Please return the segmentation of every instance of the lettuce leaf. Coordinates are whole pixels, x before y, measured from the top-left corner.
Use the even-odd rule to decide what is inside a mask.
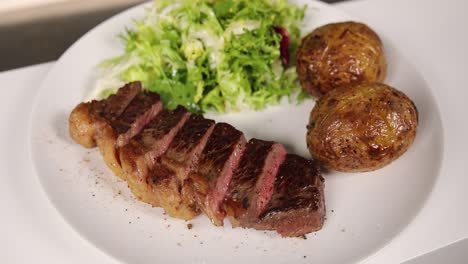
[[[145,89],[159,93],[166,107],[171,109],[181,104],[193,112],[215,111],[219,112],[236,111],[247,108],[262,109],[268,105],[278,103],[282,97],[296,95],[298,100],[306,97],[300,91],[293,63],[287,66],[281,64],[280,55],[280,47],[281,35],[275,32],[274,27],[279,26],[286,29],[290,36],[290,54],[294,57],[300,36],[299,23],[303,19],[305,8],[296,6],[285,0],[225,0],[221,1],[209,0],[157,0],[151,6],[142,20],[135,22],[133,29],[126,29],[120,36],[126,47],[123,55],[107,60],[101,64],[101,72],[93,96],[104,97],[114,92],[122,83],[140,80]]]

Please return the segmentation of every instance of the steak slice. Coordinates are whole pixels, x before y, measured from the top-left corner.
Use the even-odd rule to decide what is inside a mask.
[[[239,162],[245,146],[245,138],[242,132],[239,131],[230,125],[225,123],[217,123],[200,157],[198,168],[189,175],[188,182],[185,186],[187,194],[193,199],[204,213],[205,212],[215,226],[223,225],[223,221],[225,214],[221,207],[233,174]]]
[[[324,187],[324,180],[320,173],[319,169],[315,162],[289,153],[282,164],[276,177],[272,196],[258,220],[253,226],[255,229],[271,230],[275,230],[283,236],[291,237],[298,236],[321,229],[325,218]]]
[[[118,90],[116,94],[110,96],[106,99],[98,101],[94,100],[90,102],[81,103],[76,107],[72,111],[69,118],[69,131],[73,140],[87,148],[91,148],[96,146],[96,137],[101,128],[111,124],[110,122],[120,116],[130,103],[141,90],[141,86],[139,82],[133,82],[126,85]]]
[[[111,125],[118,135],[116,142],[117,147],[121,147],[127,144],[129,140],[140,132],[160,111],[162,107],[159,96],[157,94],[149,92],[142,92],[137,95],[130,103],[120,116],[111,122]]]
[[[191,115],[191,117],[177,134],[166,152],[161,158],[161,162],[176,172],[179,179],[183,181],[187,178],[190,171],[197,166],[200,156],[216,123],[213,120],[207,119],[200,115]]]
[[[74,109],[70,116],[70,133],[75,141],[88,147],[98,146],[103,158],[112,171],[121,178],[125,179],[125,175],[122,170],[117,150],[118,147],[127,143],[129,139],[135,135],[161,110],[162,106],[159,95],[141,91],[141,84],[138,82],[128,84],[119,90],[116,94],[111,96],[104,100],[81,104]]]
[[[156,94],[148,92],[141,92],[133,99],[121,115],[111,121],[109,126],[107,126],[99,132],[100,135],[97,139],[97,144],[102,154],[104,160],[114,173],[124,179],[127,177],[123,171],[119,155],[118,148],[128,143],[130,139],[142,130],[142,128],[160,112],[162,105],[159,96]]]
[[[122,167],[127,176],[127,180],[129,187],[136,197],[143,201],[148,202],[153,199],[147,195],[152,195],[148,189],[149,187],[147,183],[148,173],[148,169],[154,166],[159,156],[165,152],[172,141],[176,134],[184,124],[191,114],[185,108],[180,106],[174,110],[163,110],[136,136],[126,145],[119,150]],[[154,207],[159,205],[151,203]]]
[[[278,170],[285,158],[287,153],[286,149],[281,144],[269,141],[265,141],[257,139],[251,139],[248,143],[237,169],[234,173],[225,201],[225,208],[233,226],[249,227],[252,220],[256,221],[272,196],[273,191],[273,187]]]
[[[165,154],[163,154],[155,166],[150,170],[148,182],[151,184],[153,194],[150,198],[152,204],[157,204],[163,208],[169,216],[188,220],[199,214],[196,204],[183,193],[183,188],[184,182],[191,170],[196,167],[200,155],[206,144],[208,139],[211,134],[215,124],[213,120],[206,119],[199,115],[191,115],[188,120],[174,138]]]
[[[148,195],[149,198],[148,203],[162,207],[169,216],[186,220],[190,220],[201,213],[195,201],[188,195],[184,192],[184,182],[180,181],[175,171],[159,162],[149,170],[148,179],[149,188],[151,195]]]

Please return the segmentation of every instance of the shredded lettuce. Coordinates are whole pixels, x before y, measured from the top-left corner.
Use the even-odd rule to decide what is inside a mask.
[[[146,16],[140,21],[136,21],[134,29],[126,29],[121,36],[125,45],[125,54],[105,61],[100,65],[102,70],[92,97],[103,98],[116,91],[124,82],[141,81],[146,89],[159,93],[165,106],[172,109],[181,104],[193,112],[215,111],[219,112],[236,111],[247,108],[262,109],[268,105],[278,103],[282,97],[296,95],[296,100],[300,101],[306,96],[301,92],[293,62],[287,67],[281,64],[280,51],[281,35],[275,32],[274,28],[280,26],[288,31],[290,38],[289,52],[294,56],[300,37],[299,23],[304,17],[305,7],[298,7],[285,0],[176,0],[156,0],[147,11]]]

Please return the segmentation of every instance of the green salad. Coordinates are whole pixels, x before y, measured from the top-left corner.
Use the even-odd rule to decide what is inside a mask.
[[[284,0],[157,0],[146,11],[145,17],[140,21],[136,21],[134,28],[126,30],[121,36],[125,44],[125,51],[123,55],[105,61],[100,65],[101,71],[93,97],[103,98],[113,93],[126,82],[141,80],[145,89],[159,93],[165,106],[172,109],[179,105],[183,105],[191,111],[200,113],[213,110],[218,112],[235,111],[243,109],[261,109],[268,105],[277,103],[284,96],[300,100],[306,96],[300,89],[293,61],[288,61],[289,54],[293,58],[300,39],[299,24],[304,17],[305,7],[299,7]]]

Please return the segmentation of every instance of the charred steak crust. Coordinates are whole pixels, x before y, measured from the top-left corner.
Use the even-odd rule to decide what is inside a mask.
[[[106,99],[98,101],[92,101],[93,108],[96,113],[103,118],[109,121],[114,120],[120,116],[131,102],[142,90],[140,82],[132,82],[127,84],[123,87],[118,90],[116,94],[111,95]]]
[[[184,184],[177,176],[175,171],[159,162],[149,171],[148,181],[154,194],[151,198],[151,204],[156,204],[164,209],[164,210],[169,216],[187,220],[189,220],[200,214],[200,212],[194,200],[184,194],[183,191]]]
[[[251,199],[254,194],[252,190],[254,189],[259,175],[263,169],[264,163],[266,158],[274,143],[275,142],[252,139],[247,143],[246,149],[237,169],[233,175],[229,190],[226,199],[231,203],[236,203],[236,208],[247,210],[250,206]]]
[[[171,111],[169,110],[163,110],[134,138],[126,145],[120,149],[120,157],[123,169],[127,176],[127,180],[129,187],[136,197],[143,201],[151,204],[154,206],[159,206],[151,197],[153,191],[147,183],[148,171],[156,163],[158,159],[167,149],[176,134],[184,124],[191,114],[183,107],[179,107]]]
[[[324,192],[324,180],[320,173],[318,166],[312,160],[308,160],[293,154],[288,154],[285,160],[281,166],[277,175],[272,196],[265,209],[260,216],[258,221],[254,227],[260,229],[270,229],[277,230],[282,236],[299,236],[319,229],[322,227],[325,215]]]
[[[166,213],[173,217],[181,218],[187,220],[191,219],[200,213],[193,199],[183,193],[184,183],[188,173],[197,165],[198,158],[206,143],[214,127],[215,121],[203,118],[201,115],[191,115],[190,117],[174,138],[167,150],[159,159],[154,167],[150,171],[148,181],[153,189],[155,202],[164,209]]]
[[[230,125],[225,123],[217,123],[212,134],[207,143],[201,157],[199,167],[199,172],[206,177],[210,184],[214,184],[216,179],[219,177],[219,173],[222,169],[226,162],[228,160],[237,144],[239,144],[239,140],[243,137],[243,133]]]
[[[230,186],[230,188],[226,196],[225,207],[233,226],[238,226],[249,227],[251,222],[255,222],[271,197],[273,190],[273,186],[278,169],[286,155],[286,150],[282,145],[275,142],[256,139],[251,139],[248,143],[246,149],[237,169],[234,174]]]
[[[94,100],[90,102],[82,103],[75,107],[71,113],[69,119],[69,129],[70,135],[74,141],[82,145],[87,148],[91,148],[96,146],[96,141],[101,134],[100,132],[106,127],[110,126],[111,121],[116,119],[120,116],[130,103],[141,90],[140,82],[133,82],[135,83],[130,83],[119,89],[116,94],[109,96],[107,99],[98,101]]]
[[[135,154],[143,154],[153,149],[155,142],[156,142],[166,136],[188,113],[184,107],[179,107],[174,110],[164,110],[159,113],[154,119],[150,121],[144,129],[136,136],[131,140],[130,144],[132,147]]]
[[[177,175],[181,181],[186,179],[189,172],[197,166],[199,157],[205,146],[215,124],[214,120],[206,119],[200,115],[192,114],[185,124],[177,134],[165,153],[162,158],[162,163],[174,170],[178,171]]]
[[[106,99],[98,101],[95,100],[88,103],[81,104],[73,110],[70,116],[70,134],[75,141],[88,147],[98,146],[108,167],[118,176],[125,180],[126,176],[121,167],[121,163],[117,149],[119,146],[124,145],[134,136],[161,110],[162,106],[157,94],[142,92],[140,82],[135,82],[128,84]]]
[[[136,136],[125,146],[120,151],[120,157],[124,165],[125,171],[129,174],[139,173],[139,177],[144,177],[145,171],[154,164],[159,156],[164,153],[175,135],[188,117],[189,114],[184,107],[179,107],[174,110],[163,110]]]
[[[241,156],[245,147],[245,138],[242,132],[225,123],[217,123],[201,155],[197,170],[189,176],[188,189],[188,193],[191,193],[193,198],[204,212],[215,225],[222,225],[225,213],[221,206],[231,180],[233,172],[237,167]]]

